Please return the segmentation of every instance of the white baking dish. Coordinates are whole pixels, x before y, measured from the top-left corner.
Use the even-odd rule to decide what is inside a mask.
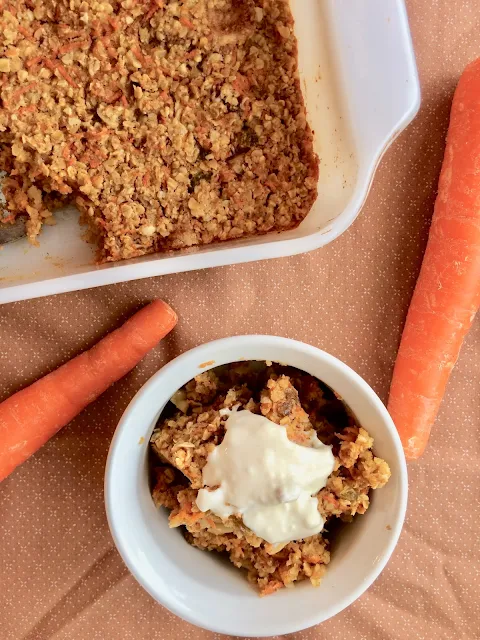
[[[359,213],[366,198],[378,162],[392,141],[414,118],[420,105],[420,89],[404,0],[291,0],[299,43],[300,67],[309,120],[315,133],[316,149],[321,161],[318,201],[297,230],[165,255],[153,255],[113,264],[94,266],[94,249],[81,239],[82,232],[71,210],[58,215],[58,225],[44,229],[40,239],[40,247],[30,247],[25,239],[6,245],[0,253],[0,303],[36,297],[152,276],[297,254],[318,248],[332,241],[347,229]]]

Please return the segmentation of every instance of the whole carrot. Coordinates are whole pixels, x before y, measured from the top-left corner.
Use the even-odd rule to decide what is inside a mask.
[[[125,375],[175,326],[177,319],[175,312],[164,302],[155,300],[136,313],[119,328],[108,335],[89,350],[81,354],[31,385],[15,394],[0,404],[0,481],[35,452],[60,429],[68,423],[116,381]]]
[[[466,68],[461,77],[454,96],[444,158],[426,251],[407,317],[395,365],[388,404],[388,409],[398,429],[407,459],[416,459],[423,453],[452,369],[458,357],[461,346],[480,305],[480,58]]]

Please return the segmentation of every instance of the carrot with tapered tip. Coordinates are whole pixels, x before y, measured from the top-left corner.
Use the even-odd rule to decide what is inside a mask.
[[[415,459],[423,454],[451,372],[480,304],[480,58],[468,66],[462,74],[454,96],[444,158],[426,251],[407,317],[395,365],[388,404],[388,409],[398,429],[407,459]]]
[[[155,300],[136,313],[120,327],[101,340],[94,346],[39,380],[0,403],[0,481],[34,453],[58,431],[67,424],[115,382],[128,373],[177,323],[177,315],[164,301]]]

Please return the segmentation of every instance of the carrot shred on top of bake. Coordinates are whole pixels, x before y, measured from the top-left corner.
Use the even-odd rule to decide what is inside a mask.
[[[99,242],[99,261],[110,261],[294,228],[306,217],[317,196],[318,165],[299,82],[296,39],[288,0],[187,0],[181,4],[172,0],[156,0],[122,3],[113,0],[89,4],[59,0],[32,0],[12,13],[5,2],[0,12],[3,28],[0,34],[0,98],[0,168],[17,179],[4,189],[10,215],[28,215],[27,234],[34,244],[45,220],[52,216],[53,204],[75,203]]]

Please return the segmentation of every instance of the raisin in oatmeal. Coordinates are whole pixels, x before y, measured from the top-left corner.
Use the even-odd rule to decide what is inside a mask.
[[[99,242],[99,261],[109,261],[294,228],[305,218],[315,200],[319,161],[313,151],[311,131],[307,123],[297,68],[297,47],[288,0],[23,0],[5,0],[0,11],[0,168],[9,174],[2,185],[6,200],[6,222],[27,215],[27,235],[34,244],[43,224],[51,222],[54,206],[74,202]]]
[[[247,579],[265,596],[307,577],[315,587],[320,583],[330,559],[330,534],[335,522],[349,522],[358,514],[364,514],[369,507],[371,490],[383,487],[390,477],[389,464],[372,453],[373,440],[365,429],[359,426],[352,415],[330,389],[310,375],[290,367],[260,363],[238,363],[202,373],[175,394],[172,401],[175,406],[168,416],[162,416],[151,438],[153,485],[152,493],[155,504],[170,510],[169,521],[170,527],[181,527],[188,542],[201,549],[224,553],[236,567],[246,570]],[[318,511],[326,523],[320,534],[283,544],[270,544],[246,527],[239,513],[222,518],[209,511],[201,511],[197,505],[197,496],[203,485],[202,473],[210,455],[223,440],[228,413],[236,409],[244,409],[263,416],[285,428],[290,441],[306,447],[315,435],[325,444],[331,446],[334,457],[334,469],[323,488],[317,493]]]

